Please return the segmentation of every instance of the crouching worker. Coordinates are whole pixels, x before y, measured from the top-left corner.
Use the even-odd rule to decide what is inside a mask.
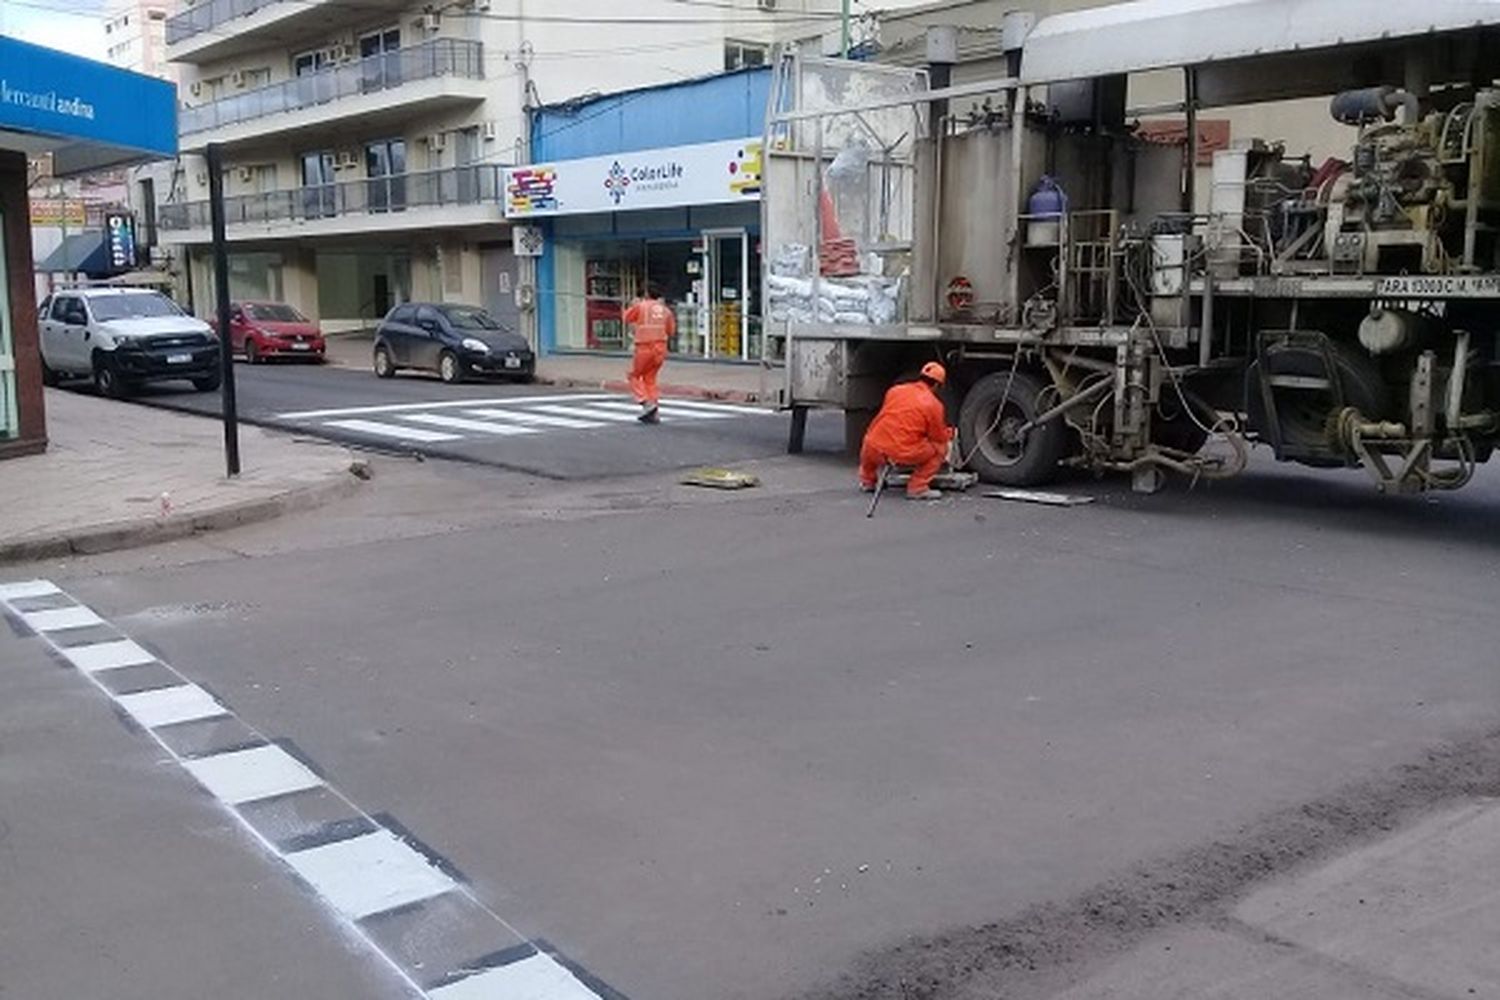
[[[937,393],[947,377],[944,366],[931,361],[923,366],[919,380],[894,386],[887,391],[882,407],[863,438],[859,473],[861,488],[867,492],[874,490],[883,463],[914,469],[906,488],[908,498],[921,500],[938,499],[942,494],[931,487],[931,480],[947,459],[954,431],[947,426],[944,406]]]

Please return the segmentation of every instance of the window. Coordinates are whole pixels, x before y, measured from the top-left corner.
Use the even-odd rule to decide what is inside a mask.
[[[148,177],[138,180],[138,197],[140,216],[143,222],[142,231],[143,237],[142,244],[147,247],[155,246],[157,242],[157,210],[154,179]]]
[[[365,152],[368,200],[368,209],[373,212],[400,211],[406,208],[406,158],[405,141],[401,139],[389,139],[366,144]]]
[[[428,306],[421,306],[416,311],[416,324],[424,329],[435,330],[440,330],[442,325],[438,313],[434,309]]]
[[[760,43],[727,41],[725,48],[725,71],[732,71],[750,67],[765,66],[768,58],[768,47]]]
[[[388,318],[388,322],[405,324],[410,325],[415,321],[415,308],[409,305],[402,305],[393,310]]]
[[[81,309],[81,303],[75,298],[67,296],[59,296],[53,300],[52,311],[52,319],[59,322],[67,322],[69,315]]]
[[[319,49],[297,55],[293,59],[293,75],[299,77],[310,75],[320,71],[327,64],[328,56],[326,51]]]
[[[130,292],[116,295],[99,296],[93,299],[92,310],[97,321],[101,322],[129,318],[152,318],[177,316],[182,315],[181,310],[166,296],[153,292]]]

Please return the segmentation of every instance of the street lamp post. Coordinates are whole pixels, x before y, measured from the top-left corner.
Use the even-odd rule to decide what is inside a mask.
[[[215,292],[221,367],[221,402],[227,475],[231,478],[237,477],[241,470],[239,446],[237,407],[230,326],[231,316],[223,178],[222,151],[218,143],[210,143],[206,150],[208,172]]]

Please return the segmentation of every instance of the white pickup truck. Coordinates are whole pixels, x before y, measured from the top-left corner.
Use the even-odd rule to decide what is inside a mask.
[[[58,291],[43,301],[38,312],[44,381],[53,386],[66,379],[89,378],[102,395],[121,399],[146,382],[180,379],[191,381],[198,391],[217,391],[221,380],[219,339],[209,325],[183,312],[171,299],[155,291],[119,288],[85,288]]]

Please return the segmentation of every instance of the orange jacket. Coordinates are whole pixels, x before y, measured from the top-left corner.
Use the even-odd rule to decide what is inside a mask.
[[[623,319],[634,327],[635,344],[643,344],[667,341],[676,330],[675,316],[671,309],[658,299],[647,298],[637,300],[626,310]]]
[[[944,406],[933,390],[919,381],[895,385],[888,390],[881,409],[867,431],[865,442],[881,453],[896,460],[928,450],[934,445],[946,448],[954,432],[947,426]]]

